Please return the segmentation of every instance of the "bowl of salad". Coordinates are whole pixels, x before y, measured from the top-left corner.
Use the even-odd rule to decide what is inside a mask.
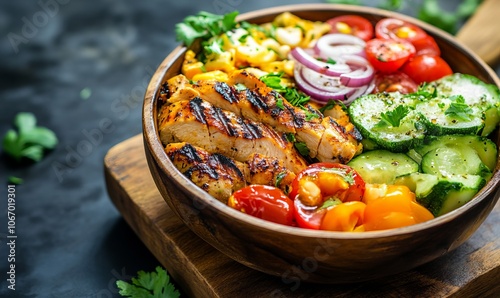
[[[192,231],[221,252],[244,265],[281,278],[284,282],[349,283],[376,279],[406,271],[433,260],[456,248],[469,238],[489,214],[499,198],[498,130],[500,101],[499,78],[483,61],[449,34],[408,16],[373,8],[323,4],[276,7],[239,15],[235,12],[220,16],[204,12],[188,17],[175,28],[181,44],[165,58],[153,76],[146,92],[143,108],[144,143],[149,168],[160,192],[169,206]]]

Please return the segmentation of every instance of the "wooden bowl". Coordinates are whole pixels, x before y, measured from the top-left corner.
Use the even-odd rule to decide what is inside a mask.
[[[171,77],[179,73],[186,48],[179,46],[163,61],[153,76],[146,92],[143,109],[143,127],[146,156],[151,173],[160,192],[170,207],[192,231],[221,252],[244,265],[281,278],[285,283],[296,284],[301,281],[320,283],[349,283],[376,279],[408,270],[433,260],[456,248],[469,238],[489,214],[499,198],[499,183],[500,177],[498,164],[492,179],[471,201],[460,208],[430,221],[412,226],[389,230],[358,233],[310,230],[279,225],[246,215],[227,206],[197,187],[177,170],[166,155],[158,134],[157,119],[157,98],[161,84]],[[456,72],[471,74],[486,82],[500,86],[499,80],[491,69],[465,46],[457,41],[450,35],[413,18],[392,12],[371,8],[340,5],[318,4],[314,5],[292,5],[261,10],[241,15],[239,19],[257,23],[269,22],[279,13],[289,11],[305,19],[322,21],[338,15],[353,14],[362,16],[374,22],[385,17],[396,17],[416,24],[434,36],[442,51],[442,56]],[[495,141],[499,144],[496,132]]]

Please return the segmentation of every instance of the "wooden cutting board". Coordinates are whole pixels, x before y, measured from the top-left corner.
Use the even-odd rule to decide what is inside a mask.
[[[138,135],[113,147],[105,157],[105,177],[110,198],[134,231],[175,280],[185,293],[191,297],[371,297],[500,297],[500,204],[497,204],[493,211],[472,237],[460,247],[445,256],[412,271],[382,280],[349,285],[319,285],[302,283],[295,289],[296,284],[284,283],[280,277],[273,277],[248,268],[227,257],[199,238],[184,225],[169,208],[158,191],[149,172],[144,154],[142,135]]]

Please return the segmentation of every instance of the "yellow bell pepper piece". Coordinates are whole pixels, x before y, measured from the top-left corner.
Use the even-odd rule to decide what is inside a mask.
[[[203,63],[199,61],[196,59],[196,55],[192,50],[188,50],[185,55],[181,70],[182,74],[184,74],[188,79],[192,79],[194,75],[199,74],[203,72]]]
[[[336,205],[327,210],[325,215],[319,228],[323,230],[338,231],[348,231],[346,232],[354,231],[359,232],[363,231],[364,227],[362,225],[366,206],[364,203],[357,201],[353,201]]]

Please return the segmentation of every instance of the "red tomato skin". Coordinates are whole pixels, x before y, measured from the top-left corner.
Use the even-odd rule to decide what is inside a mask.
[[[375,87],[372,93],[391,92],[399,92],[405,94],[416,92],[418,88],[418,86],[409,76],[402,72],[398,71],[397,72],[385,74],[383,73],[376,73],[374,81]]]
[[[297,226],[302,228],[319,230],[321,223],[326,212],[317,209],[319,208],[315,206],[314,207],[306,206],[301,202],[299,198],[294,198],[294,218]]]
[[[415,47],[410,42],[403,40],[393,40],[377,39],[378,38],[370,40],[366,44],[366,56],[371,65],[377,70],[384,73],[391,73],[397,71],[401,67],[411,58],[415,55]],[[397,52],[392,50],[393,47],[399,49]]]
[[[312,164],[298,174],[292,183],[292,189],[288,196],[294,201],[295,221],[299,227],[311,229],[319,229],[323,218],[325,214],[324,210],[318,210],[319,206],[307,206],[302,203],[298,195],[298,188],[300,180],[308,176],[314,176],[325,168],[338,168],[345,169],[347,173],[352,175],[354,183],[338,198],[345,202],[352,201],[359,201],[363,198],[365,187],[365,183],[359,174],[352,168],[346,165],[335,163],[321,162]]]
[[[375,34],[377,38],[384,39],[402,40],[406,40],[412,43],[418,40],[427,36],[427,34],[424,30],[417,26],[413,24],[394,18],[386,18],[377,22],[375,29]],[[404,27],[410,28],[414,35],[403,38],[397,35],[397,30]]]
[[[413,44],[415,46],[416,52],[416,56],[425,54],[430,55],[440,56],[441,52],[439,47],[435,40],[432,36],[428,35],[427,36],[427,37],[414,41]]]
[[[402,71],[415,81],[415,83],[420,84],[423,82],[429,82],[434,81],[448,75],[451,75],[453,72],[451,68],[446,61],[443,60],[440,56],[432,55],[420,55],[416,56],[403,66]]]
[[[294,206],[293,201],[288,198],[281,190],[275,187],[264,185],[251,185],[234,192],[229,200],[228,205],[235,209],[256,217],[273,222],[285,225],[294,226]]]
[[[372,23],[366,19],[360,16],[354,15],[344,15],[332,18],[326,21],[326,23],[330,24],[332,28],[329,33],[345,33],[338,30],[336,25],[338,22],[342,22],[346,24],[350,27],[353,32],[351,34],[360,38],[367,41],[373,38],[374,33],[374,29]]]

